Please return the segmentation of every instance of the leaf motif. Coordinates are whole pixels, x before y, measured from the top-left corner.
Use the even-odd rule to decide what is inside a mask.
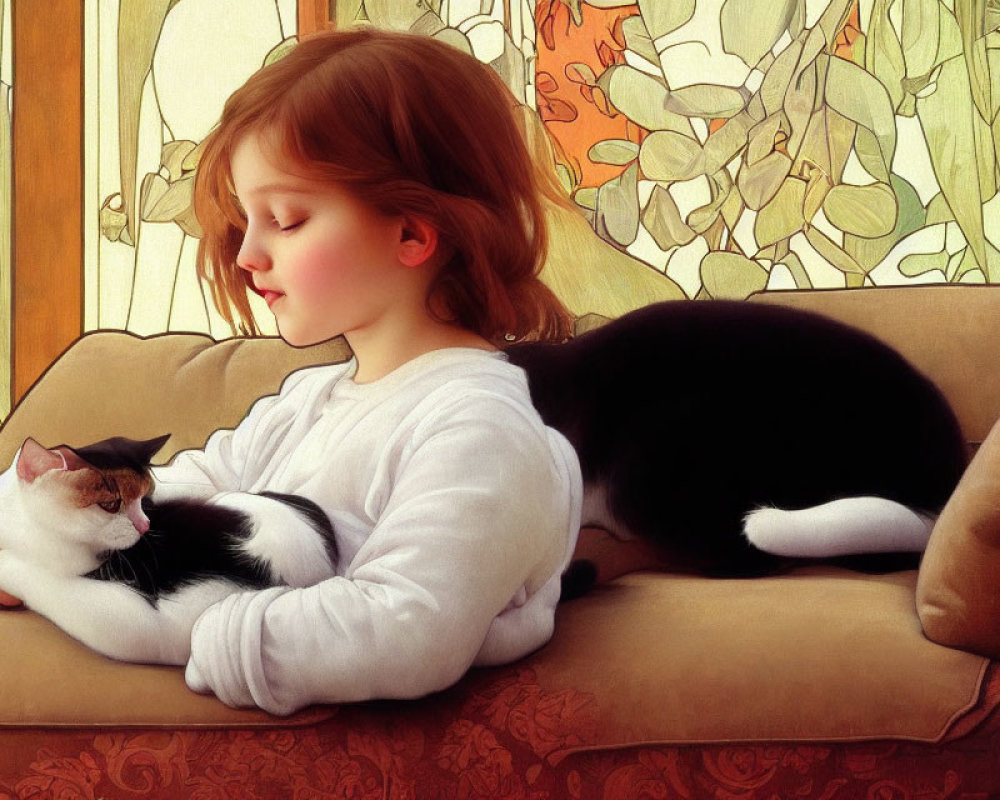
[[[880,181],[888,182],[896,144],[896,130],[892,103],[886,88],[872,75],[856,65],[841,58],[830,58],[828,64],[825,93],[827,102],[837,113],[855,122],[864,129],[858,131],[857,154],[866,170]],[[863,135],[864,130],[870,134],[866,141]]]
[[[675,202],[667,189],[657,183],[642,214],[642,223],[661,250],[668,251],[675,247],[686,245],[695,239],[696,233],[684,223]]]
[[[265,57],[263,65],[267,66],[281,59],[291,52],[298,43],[298,38],[294,36],[286,38],[271,49]]]
[[[749,209],[760,210],[774,198],[791,170],[793,161],[781,151],[775,151],[753,164],[744,164],[738,173],[737,184],[741,195]]]
[[[590,160],[596,163],[621,166],[629,164],[639,156],[639,145],[629,140],[617,139],[610,139],[598,142],[591,147],[588,153]]]
[[[691,138],[672,131],[654,131],[643,140],[639,155],[639,164],[645,177],[654,180],[671,182],[688,180],[704,173],[704,156],[701,146]]]
[[[805,222],[803,207],[808,182],[788,176],[783,182],[772,200],[758,212],[754,225],[754,232],[758,247],[763,248],[785,239],[802,229]]]
[[[763,103],[765,114],[769,116],[783,109],[785,96],[799,65],[803,49],[802,43],[795,41],[782,51],[767,70],[758,92],[758,96]]]
[[[664,130],[672,130],[688,135],[693,134],[690,124],[686,119],[666,109],[668,91],[663,81],[627,65],[615,65],[605,70],[599,78],[597,84],[614,107],[640,127],[649,131]]]
[[[696,3],[694,0],[638,0],[639,9],[649,36],[654,41],[670,33],[686,24],[694,16]]]
[[[654,65],[659,65],[659,55],[651,39],[641,15],[634,15],[622,20],[622,30],[625,41],[626,48],[644,60]]]
[[[665,105],[666,109],[682,116],[711,119],[729,118],[734,116],[745,109],[749,96],[745,89],[707,84],[695,84],[668,92]]]
[[[574,62],[566,65],[564,71],[567,77],[571,82],[588,86],[592,86],[596,84],[597,78],[593,70],[588,64],[580,62]]]
[[[882,182],[866,186],[856,186],[841,184],[834,186],[826,196],[823,205],[825,215],[832,224],[843,232],[870,239],[884,236],[890,233],[896,225],[897,215],[896,198],[890,186]]]
[[[798,4],[797,0],[725,0],[721,10],[721,30],[723,46],[726,52],[739,56],[749,67],[754,67],[771,50],[788,27]]]
[[[926,75],[933,69],[939,43],[939,0],[903,0],[901,34],[901,44],[907,76],[912,77]]]
[[[965,60],[952,59],[941,66],[937,81],[937,91],[917,101],[917,113],[923,130],[932,164],[945,199],[981,267],[986,267],[987,259],[982,214],[982,202],[978,172],[982,167],[979,162],[974,118],[978,115],[970,91],[970,84]]]
[[[974,103],[983,119],[992,121],[994,117],[990,75],[983,26],[985,19],[985,0],[954,0],[955,15],[961,34],[968,77]]]
[[[166,16],[178,0],[121,0],[118,15],[118,74],[119,138],[121,193],[129,238],[134,241],[136,225],[134,203],[138,149],[139,114],[143,87],[150,70],[156,45]]]
[[[871,13],[865,48],[865,68],[885,86],[890,96],[893,108],[898,108],[903,99],[902,79],[905,73],[905,60],[901,44],[889,17],[889,8],[893,0],[876,0]]]
[[[176,140],[164,143],[161,153],[161,163],[167,173],[167,178],[172,181],[180,178],[186,170],[185,166],[191,153],[196,149],[196,143],[189,140]]]
[[[949,253],[943,249],[939,252],[935,253],[912,253],[905,256],[899,263],[899,271],[906,277],[915,278],[939,269],[943,274],[946,270],[949,262]]]
[[[777,263],[783,263],[792,276],[797,289],[808,289],[812,288],[812,282],[805,267],[797,254],[793,251],[788,251],[790,252]]]
[[[714,173],[726,166],[747,146],[750,132],[755,123],[748,113],[742,112],[727,120],[724,124],[708,137],[703,150],[705,158],[705,172]]]
[[[622,246],[627,246],[634,242],[638,233],[639,222],[638,175],[638,166],[634,162],[619,177],[607,182],[598,189],[596,212],[597,232],[602,235],[606,233],[608,238]]]
[[[864,269],[869,271],[881,263],[898,241],[928,224],[932,224],[925,213],[924,208],[916,191],[909,182],[894,173],[891,177],[891,183],[898,207],[895,225],[892,231],[887,235],[870,239],[846,234],[844,248]],[[947,206],[942,200],[942,205]]]
[[[730,299],[743,300],[755,292],[763,290],[767,286],[768,273],[761,265],[737,253],[713,251],[705,255],[699,267],[703,286],[709,295],[715,299]]]
[[[847,275],[850,285],[860,285],[859,281],[851,281],[850,276],[862,277],[866,274],[864,269],[841,247],[820,231],[813,226],[806,226],[804,232],[807,240],[817,252],[821,256],[834,267]]]

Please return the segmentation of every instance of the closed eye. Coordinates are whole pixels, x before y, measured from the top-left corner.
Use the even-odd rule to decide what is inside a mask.
[[[104,501],[98,504],[101,509],[111,514],[116,514],[121,510],[122,501],[120,497],[117,497],[110,500]]]
[[[305,220],[303,219],[288,225],[282,226],[279,222],[278,225],[280,232],[290,232],[298,228],[303,224],[304,224]]]

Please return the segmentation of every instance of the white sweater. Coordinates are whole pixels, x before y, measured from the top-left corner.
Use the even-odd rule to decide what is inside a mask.
[[[531,404],[524,372],[497,353],[457,348],[427,353],[375,382],[357,385],[352,379],[355,363],[304,369],[287,378],[279,394],[259,400],[235,430],[215,432],[202,451],[186,451],[154,472],[157,498],[184,496],[210,497],[228,491],[296,493],[312,499],[329,515],[335,529],[340,558],[337,576],[307,588],[281,587],[232,595],[206,611],[195,625],[186,677],[192,690],[211,691],[231,706],[255,705],[276,714],[287,714],[311,703],[420,696],[452,685],[470,666],[509,663],[543,645],[552,634],[561,574],[574,550],[580,519],[582,484],[576,453],[560,433],[545,427]]]

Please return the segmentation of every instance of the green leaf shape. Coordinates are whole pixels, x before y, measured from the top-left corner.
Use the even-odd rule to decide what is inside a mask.
[[[657,184],[653,190],[642,214],[642,223],[661,250],[668,251],[675,247],[685,245],[696,239],[696,233],[683,221],[673,198],[665,187]]]
[[[686,221],[687,225],[700,235],[705,233],[715,222],[718,218],[722,208],[732,194],[733,184],[732,178],[727,170],[722,170],[708,177],[710,183],[712,198],[710,202],[691,211]]]
[[[758,92],[759,97],[764,107],[766,117],[783,110],[785,95],[798,68],[803,51],[803,44],[795,40],[779,54],[775,60],[767,70]]]
[[[994,117],[995,99],[992,92],[1000,93],[1000,87],[996,88],[992,86],[983,27],[985,20],[986,0],[954,0],[954,12],[961,34],[969,84],[973,101],[983,119],[992,121]]]
[[[743,111],[750,96],[745,89],[708,84],[694,84],[689,86],[668,92],[666,100],[666,109],[682,116],[709,119],[730,118]]]
[[[874,238],[864,238],[846,234],[844,248],[867,272],[878,265],[901,239],[930,223],[916,191],[910,183],[894,173],[891,177],[891,184],[898,206],[895,225],[892,231],[885,236]],[[942,204],[947,210],[947,205],[942,200]],[[950,209],[947,213],[950,219]]]
[[[639,223],[638,165],[634,162],[618,177],[607,182],[599,187],[595,214],[596,226],[598,234],[622,246],[627,246],[634,242],[638,233]]]
[[[622,31],[627,49],[653,65],[660,65],[660,58],[641,15],[633,15],[622,21]]]
[[[280,60],[290,53],[298,43],[298,38],[295,36],[286,38],[271,49],[264,58],[264,67]]]
[[[680,28],[692,18],[695,12],[696,0],[638,0],[638,6],[649,36],[654,41]]]
[[[638,144],[629,140],[617,139],[611,139],[598,142],[592,146],[588,152],[589,159],[595,163],[622,166],[629,164],[639,156],[640,149]]]
[[[135,203],[139,116],[143,87],[151,68],[156,45],[166,17],[170,10],[180,0],[121,0],[118,13],[118,76],[119,138],[121,193],[129,241],[135,241]]]
[[[580,62],[574,62],[566,65],[564,69],[564,73],[569,80],[574,83],[588,86],[592,86],[596,84],[597,78],[593,70],[588,64]]]
[[[758,212],[754,225],[754,234],[759,248],[763,249],[789,237],[801,230],[806,222],[803,211],[804,201],[808,183],[798,178],[788,177],[782,183],[774,198]]]
[[[744,111],[729,119],[719,128],[708,137],[703,149],[705,160],[705,171],[710,174],[719,171],[733,160],[748,144],[750,131],[754,127],[755,123],[750,114]]]
[[[639,154],[639,164],[645,177],[652,180],[671,182],[688,180],[704,173],[705,160],[702,148],[696,140],[673,131],[655,131],[644,139]]]
[[[805,226],[804,231],[807,240],[821,257],[837,269],[845,274],[848,287],[854,287],[861,286],[866,272],[858,262],[848,253],[823,233],[813,226]]]
[[[614,107],[640,127],[649,131],[670,130],[694,136],[688,119],[666,109],[668,90],[662,80],[627,65],[614,65],[605,70],[596,83]]]
[[[751,67],[755,67],[777,42],[791,22],[798,0],[725,0],[720,16],[723,47],[726,52],[737,56]]]
[[[948,266],[950,257],[947,251],[943,249],[936,253],[910,253],[899,262],[899,270],[906,277],[915,278],[938,269],[944,274]]]
[[[830,189],[823,202],[823,210],[829,222],[842,231],[856,236],[871,239],[885,236],[892,232],[897,222],[897,212],[896,197],[890,185],[882,183],[877,183],[866,186],[856,186],[839,184]]]
[[[768,273],[761,265],[737,253],[718,251],[711,251],[701,260],[700,273],[703,287],[712,299],[730,299],[743,300],[755,292],[763,290],[767,286]]]
[[[827,103],[838,113],[861,126],[856,137],[856,153],[864,168],[879,181],[888,182],[896,144],[895,120],[891,99],[885,87],[872,75],[851,62],[838,58],[830,58],[828,64],[825,93]]]
[[[906,69],[903,50],[894,27],[889,18],[889,8],[895,0],[875,0],[870,17],[869,28],[865,44],[865,67],[868,72],[875,76],[888,92],[894,109],[899,107],[903,99],[904,93],[901,85]]]
[[[797,289],[808,289],[812,288],[812,282],[805,267],[797,254],[793,251],[789,251],[778,263],[784,264],[791,274]]]
[[[933,68],[938,49],[940,33],[939,0],[903,0],[902,5],[901,44],[905,65],[906,76],[913,77],[927,75]]]
[[[980,267],[988,268],[982,214],[979,171],[982,167],[977,156],[977,139],[975,127],[977,113],[970,90],[969,77],[964,59],[952,59],[941,66],[937,81],[937,90],[917,102],[917,113],[926,140],[931,161],[944,197],[973,252]],[[1000,275],[986,275],[991,282],[1000,279]]]
[[[744,164],[738,173],[737,184],[744,201],[750,209],[759,210],[772,201],[781,188],[792,167],[792,160],[781,151],[775,151],[753,164]]]

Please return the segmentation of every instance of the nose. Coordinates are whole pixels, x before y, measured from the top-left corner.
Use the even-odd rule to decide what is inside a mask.
[[[270,265],[267,254],[258,235],[251,224],[246,230],[236,260],[237,266],[248,271],[258,271],[268,269]]]

